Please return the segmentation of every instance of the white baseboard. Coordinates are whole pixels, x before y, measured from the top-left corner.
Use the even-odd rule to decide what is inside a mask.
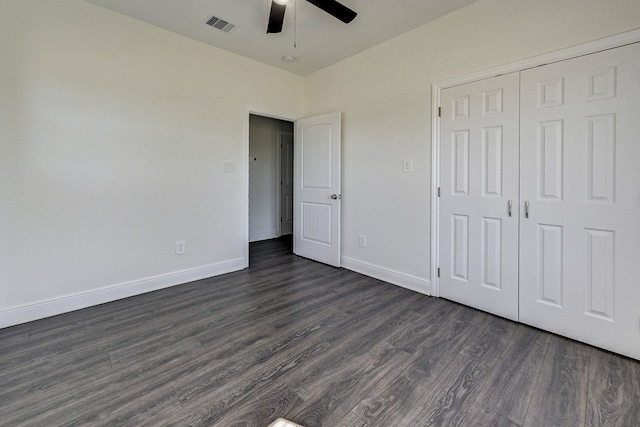
[[[232,260],[195,268],[110,286],[100,289],[74,294],[0,311],[0,328],[7,327],[89,307],[153,291],[231,272],[241,270],[245,267],[246,261],[242,258]]]
[[[263,231],[255,232],[251,232],[249,236],[249,242],[253,242],[265,240],[272,239],[280,237],[280,232],[276,229],[272,230]]]
[[[393,284],[407,289],[427,295],[431,295],[431,281],[411,275],[403,273],[383,267],[378,266],[351,258],[342,256],[341,259],[341,266],[349,270]]]

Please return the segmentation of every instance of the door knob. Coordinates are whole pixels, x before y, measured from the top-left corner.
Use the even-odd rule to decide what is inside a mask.
[[[341,195],[333,194],[329,197],[332,197],[330,198],[334,200],[338,199],[341,199]]]

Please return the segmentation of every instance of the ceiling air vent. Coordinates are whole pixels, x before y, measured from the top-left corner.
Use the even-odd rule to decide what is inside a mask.
[[[237,26],[226,21],[215,16],[213,16],[205,23],[210,26],[226,33],[228,33],[232,31],[232,30]]]

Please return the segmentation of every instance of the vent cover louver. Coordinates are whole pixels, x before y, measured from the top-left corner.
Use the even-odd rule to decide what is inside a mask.
[[[237,26],[226,21],[215,16],[213,16],[205,23],[210,26],[226,33],[228,33],[232,31],[232,30]]]

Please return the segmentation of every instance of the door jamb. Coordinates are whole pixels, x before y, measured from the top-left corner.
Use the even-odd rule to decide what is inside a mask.
[[[439,231],[439,202],[437,192],[440,182],[440,123],[438,111],[441,106],[441,91],[448,88],[509,73],[522,71],[531,68],[598,52],[640,42],[640,29],[627,32],[570,47],[549,53],[532,57],[504,65],[433,83],[432,88],[432,166],[431,193],[431,281],[432,285],[431,294],[436,297],[440,296],[439,280],[437,273],[440,258],[439,249],[440,236]]]

